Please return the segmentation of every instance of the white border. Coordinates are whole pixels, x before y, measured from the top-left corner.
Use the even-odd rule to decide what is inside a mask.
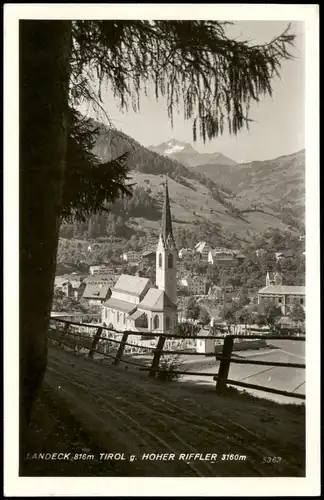
[[[5,326],[4,343],[5,422],[4,443],[4,456],[5,496],[75,495],[80,496],[154,496],[154,492],[166,496],[213,496],[217,495],[230,496],[318,496],[320,492],[320,350],[319,209],[319,5],[254,5],[238,4],[220,5],[204,4],[195,6],[190,4],[4,4],[4,11],[4,185],[4,322]],[[18,478],[18,469],[18,296],[19,281],[18,276],[18,132],[18,19],[71,19],[75,18],[90,19],[183,19],[254,20],[283,20],[304,21],[306,30],[306,100],[306,259],[307,319],[306,374],[307,414],[306,429],[307,457],[306,478],[191,478],[187,479],[173,478],[118,478]]]

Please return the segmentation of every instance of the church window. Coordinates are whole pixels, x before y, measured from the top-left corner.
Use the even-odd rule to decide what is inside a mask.
[[[170,329],[170,319],[167,315],[166,320],[166,328],[167,330]]]
[[[125,324],[126,320],[125,322],[126,317],[125,319],[126,316],[124,312],[123,317],[123,324]]]
[[[169,254],[168,259],[168,268],[173,268],[173,255],[171,254]]]
[[[160,269],[162,266],[162,254],[159,254],[158,258],[159,264]]]
[[[117,322],[119,322],[119,313],[117,310]]]
[[[158,329],[159,327],[159,318],[157,314],[156,316],[155,314],[153,323],[154,329]]]

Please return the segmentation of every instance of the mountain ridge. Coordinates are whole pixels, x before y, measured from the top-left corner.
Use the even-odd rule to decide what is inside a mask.
[[[187,166],[194,167],[201,164],[214,162],[223,164],[234,165],[238,163],[220,152],[208,153],[200,153],[189,143],[175,139],[171,139],[155,146],[149,146],[148,149],[162,155],[168,156],[181,162]]]
[[[135,184],[144,189],[160,203],[163,181],[166,174],[173,181],[169,183],[173,217],[176,221],[176,225],[189,228],[206,223],[216,226],[220,225],[223,231],[230,231],[242,235],[247,232],[259,233],[271,226],[286,230],[301,232],[300,224],[303,217],[303,194],[304,186],[302,172],[304,168],[305,158],[298,152],[271,160],[250,163],[230,165],[222,165],[208,164],[192,167],[185,165],[171,155],[162,155],[143,146],[122,132],[101,125],[101,129],[94,150],[98,157],[105,161],[129,151],[130,177]],[[134,225],[145,226],[149,232],[160,222],[135,217]],[[296,181],[296,171],[294,164],[299,164],[299,173],[300,179]],[[169,147],[177,145],[181,147],[181,141],[173,140],[172,144],[167,143]],[[276,190],[276,183],[279,179],[280,187]],[[266,162],[271,168],[262,168]],[[285,162],[287,169],[287,176],[283,168]],[[267,191],[271,191],[270,200]],[[186,148],[187,143],[182,143]]]

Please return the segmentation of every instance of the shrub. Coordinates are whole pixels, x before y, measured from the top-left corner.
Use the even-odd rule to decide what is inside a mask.
[[[181,374],[177,373],[177,369],[178,371],[181,367],[180,354],[178,355],[163,355],[160,360],[159,366],[159,370],[157,373],[157,378],[162,381],[167,381],[167,382],[181,378]]]

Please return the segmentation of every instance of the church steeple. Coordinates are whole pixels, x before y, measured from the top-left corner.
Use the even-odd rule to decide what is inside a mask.
[[[172,229],[172,225],[170,205],[168,187],[168,179],[166,176],[165,185],[165,192],[163,210],[162,215],[161,236],[163,240],[164,246],[171,242],[175,247],[175,243]]]
[[[176,305],[176,298],[177,294],[176,289],[176,274],[177,250],[173,234],[172,227],[170,204],[167,178],[165,184],[165,193],[160,234],[156,252],[156,284],[159,289],[164,291],[171,301]]]

